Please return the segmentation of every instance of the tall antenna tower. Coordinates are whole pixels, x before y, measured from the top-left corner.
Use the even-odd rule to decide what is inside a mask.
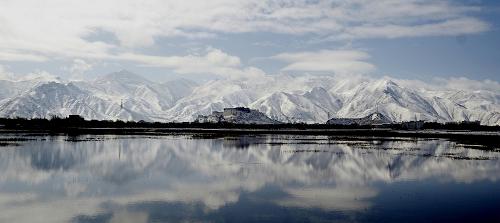
[[[123,109],[123,99],[121,99],[120,108]]]

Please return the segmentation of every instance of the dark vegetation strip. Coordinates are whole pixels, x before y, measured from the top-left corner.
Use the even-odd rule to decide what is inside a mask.
[[[246,124],[224,123],[209,123],[187,122],[179,123],[171,122],[167,123],[161,122],[129,121],[89,120],[66,118],[60,118],[54,117],[50,119],[36,119],[14,118],[0,118],[0,127],[7,129],[53,129],[73,127],[84,128],[182,128],[193,129],[197,128],[208,129],[267,129],[271,130],[280,129],[278,130],[287,129],[305,130],[312,129],[371,129],[375,127],[387,128],[397,130],[404,130],[400,124],[386,124],[381,126],[359,125],[355,124],[351,125],[313,124],[299,123],[267,124]],[[449,130],[491,131],[500,131],[500,126],[490,126],[478,125],[467,123],[444,123],[426,122],[422,129]]]

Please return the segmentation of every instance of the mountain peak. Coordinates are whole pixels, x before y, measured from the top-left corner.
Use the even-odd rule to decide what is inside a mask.
[[[416,113],[421,120],[444,121],[479,120],[486,125],[498,125],[500,121],[499,105],[500,95],[495,92],[485,92],[479,93],[468,90],[457,91],[449,88],[444,91],[417,89],[405,82],[398,84],[398,80],[387,77],[379,79],[340,79],[300,76],[290,80],[272,76],[263,78],[263,83],[222,79],[199,84],[183,79],[160,83],[148,80],[127,70],[122,70],[101,77],[94,81],[50,83],[37,88],[46,82],[0,82],[0,109],[0,116],[41,117],[46,114],[79,114],[88,119],[114,119],[168,121],[191,121],[199,114],[205,114],[227,107],[235,107],[242,106],[260,110],[268,117],[279,121],[316,123],[323,122],[332,117],[337,117],[338,123],[386,123],[389,119],[396,122],[413,119]],[[124,104],[120,106],[122,99]]]
[[[378,86],[385,87],[399,87],[399,85],[395,82],[393,80],[386,78],[384,78],[377,82]]]
[[[328,91],[322,87],[313,87],[310,92],[313,93],[325,93]]]

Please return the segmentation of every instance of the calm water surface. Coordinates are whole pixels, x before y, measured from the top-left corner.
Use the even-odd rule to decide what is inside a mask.
[[[324,137],[288,136],[199,137],[195,136],[63,136],[1,135],[0,140],[0,222],[332,222],[500,222],[500,151],[496,148],[485,149],[444,140],[404,139],[340,139]]]

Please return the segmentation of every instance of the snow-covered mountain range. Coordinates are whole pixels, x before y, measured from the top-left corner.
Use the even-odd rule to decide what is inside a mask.
[[[452,121],[477,120],[486,125],[500,125],[500,89],[471,90],[448,88],[437,89],[414,86],[405,82],[386,78],[375,79],[366,77],[342,78],[327,76],[304,76],[294,77],[286,75],[267,76],[256,79],[230,79],[214,80],[201,84],[185,79],[175,80],[162,83],[153,82],[126,70],[106,75],[91,81],[66,81],[56,78],[37,78],[18,80],[0,80],[0,117],[22,117],[31,118],[48,117],[52,115],[65,116],[75,113],[89,119],[109,119],[159,121],[193,121],[200,114],[207,115],[215,111],[221,111],[225,108],[242,106],[256,109],[274,119],[283,122],[325,123],[329,118],[360,118],[378,112],[394,122],[416,119],[443,122]]]

